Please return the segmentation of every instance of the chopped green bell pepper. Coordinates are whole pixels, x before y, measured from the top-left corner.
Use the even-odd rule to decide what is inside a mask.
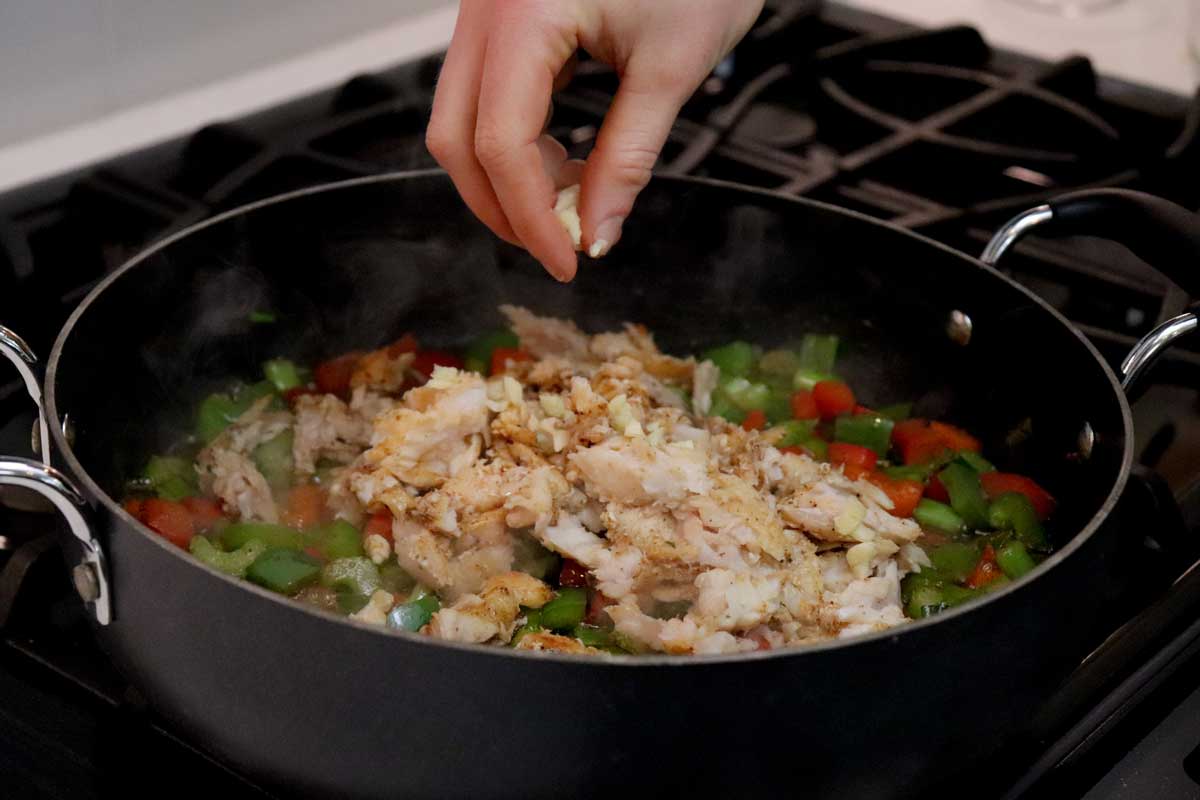
[[[415,632],[428,623],[432,617],[440,608],[440,602],[435,594],[428,593],[402,604],[398,605],[390,611],[387,617],[387,627]]]
[[[524,636],[531,633],[543,632],[544,628],[541,624],[541,613],[540,609],[536,609],[521,607],[521,613],[526,617],[526,622],[514,632],[513,636],[509,643],[510,646],[515,647]]]
[[[247,569],[246,578],[250,581],[277,592],[291,595],[300,589],[317,581],[321,571],[320,561],[305,553],[295,550],[283,548],[266,549]]]
[[[338,611],[343,614],[348,616],[358,612],[368,603],[370,599],[368,595],[363,595],[348,591],[336,591],[336,603]]]
[[[891,478],[898,480],[911,480],[923,483],[927,482],[931,476],[941,465],[936,462],[926,462],[921,464],[907,465],[897,465],[884,468],[880,472]]]
[[[274,394],[274,387],[271,383],[264,381],[252,385],[240,387],[232,395],[228,393],[215,393],[208,396],[202,401],[197,411],[196,432],[199,439],[206,444],[212,441],[255,402],[260,399]]]
[[[222,551],[206,537],[197,535],[192,537],[189,543],[189,550],[197,559],[222,572],[237,577],[244,577],[249,566],[266,551],[267,545],[257,540],[248,541],[237,549],[231,552]]]
[[[806,334],[802,339],[799,350],[799,368],[821,373],[832,373],[835,365],[839,339],[836,335]]]
[[[490,369],[493,351],[498,348],[515,349],[519,347],[519,339],[511,330],[499,330],[480,337],[471,343],[466,350],[464,356],[464,365],[466,369],[486,375]]]
[[[911,416],[913,404],[910,402],[904,403],[891,404],[878,408],[878,413],[896,422],[907,419]]]
[[[914,509],[913,518],[921,527],[947,534],[958,534],[964,532],[966,527],[962,518],[948,505],[926,498],[922,498]]]
[[[797,420],[793,419],[782,422],[776,427],[783,428],[785,432],[776,444],[777,447],[800,446],[804,441],[813,438],[818,420]]]
[[[292,481],[294,470],[294,464],[292,455],[294,436],[290,428],[281,432],[271,439],[257,446],[252,453],[254,463],[270,485],[275,488],[286,488]]]
[[[263,364],[263,374],[267,381],[271,383],[275,390],[279,392],[284,392],[302,385],[301,377],[296,365],[290,360],[281,358],[269,360]]]
[[[1037,551],[1046,550],[1048,544],[1045,532],[1029,499],[1021,493],[1010,492],[1001,495],[994,500],[988,509],[988,518],[991,526],[999,530],[1011,530],[1026,548]]]
[[[193,464],[190,460],[174,456],[154,456],[148,462],[144,475],[151,487],[161,499],[176,501],[198,494],[198,477]]]
[[[608,630],[595,626],[579,624],[569,634],[586,646],[602,649],[606,649],[614,646],[612,632]]]
[[[380,587],[394,595],[403,595],[412,591],[416,584],[415,579],[410,575],[397,563],[390,561],[379,566]]]
[[[834,441],[853,444],[869,448],[882,457],[886,455],[890,447],[891,435],[894,424],[892,420],[884,416],[869,414],[858,414],[850,416],[843,415],[837,418],[834,424]]]
[[[321,555],[330,560],[355,558],[363,556],[362,535],[358,528],[344,520],[337,520],[329,524],[312,528],[302,533],[306,544],[315,548]]]
[[[541,624],[546,628],[557,631],[570,630],[581,623],[585,615],[588,599],[586,590],[582,588],[563,588],[558,591],[557,596],[541,608]]]
[[[755,364],[755,354],[752,345],[743,341],[734,341],[720,347],[710,349],[703,354],[702,359],[712,361],[720,370],[722,377],[727,378],[741,377],[750,373]]]
[[[944,468],[938,473],[939,479],[945,487],[950,499],[950,505],[970,529],[975,530],[985,529],[989,527],[988,503],[983,492],[978,472],[960,463],[954,462]]]
[[[282,525],[258,522],[235,522],[225,527],[221,534],[221,541],[227,551],[237,550],[248,542],[257,541],[271,548],[285,548],[299,550],[304,547],[304,539],[299,531]]]
[[[320,580],[322,585],[335,589],[340,593],[345,592],[369,597],[373,592],[381,587],[381,580],[379,570],[371,560],[362,556],[354,557],[338,558],[325,565],[321,571]]]
[[[1004,574],[1013,579],[1019,578],[1036,568],[1036,563],[1030,555],[1022,542],[1014,539],[996,550],[996,560]]]
[[[270,324],[277,321],[277,317],[273,312],[260,310],[253,310],[248,315],[248,319],[251,323],[260,324]]]
[[[229,395],[222,393],[215,393],[206,397],[201,403],[197,411],[196,430],[197,437],[206,444],[215,439],[242,412],[237,409],[237,405]]]
[[[816,436],[810,436],[801,441],[798,445],[808,451],[814,459],[822,461],[828,460],[828,443],[822,439]]]
[[[954,582],[962,582],[973,572],[981,556],[981,551],[977,544],[973,543],[948,542],[930,550],[928,555],[935,569]]]
[[[956,452],[956,460],[966,465],[978,473],[992,472],[996,471],[996,467],[987,460],[977,453],[967,450]]]

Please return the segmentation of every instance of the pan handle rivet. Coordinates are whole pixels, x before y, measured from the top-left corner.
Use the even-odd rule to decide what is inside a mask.
[[[948,337],[957,344],[965,346],[970,342],[973,326],[971,318],[961,310],[953,310],[950,314],[946,324],[946,332]]]
[[[82,563],[75,566],[72,571],[73,584],[79,596],[86,602],[93,602],[100,596],[99,585],[94,568],[89,563]]]
[[[1079,435],[1077,445],[1079,455],[1085,460],[1091,457],[1094,448],[1095,438],[1094,431],[1090,423],[1085,422]]]

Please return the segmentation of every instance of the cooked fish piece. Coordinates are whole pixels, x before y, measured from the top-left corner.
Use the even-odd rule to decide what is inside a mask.
[[[484,642],[496,637],[506,642],[511,638],[521,607],[540,608],[553,598],[553,591],[543,582],[522,572],[508,572],[489,578],[483,585],[478,595],[470,594],[462,596],[451,607],[442,609],[434,614],[429,624],[429,635],[439,638],[471,642]]]
[[[487,398],[482,379],[478,375],[446,367],[437,367],[428,383],[407,393],[401,406],[383,413],[374,420],[373,445],[363,456],[363,463],[370,471],[378,471],[419,489],[435,488],[460,471],[474,463],[482,450],[483,436],[488,427]]]

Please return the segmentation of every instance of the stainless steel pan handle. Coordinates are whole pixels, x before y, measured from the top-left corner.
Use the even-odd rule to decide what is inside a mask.
[[[1117,189],[1096,189],[1071,193],[1017,215],[998,230],[980,257],[985,263],[993,265],[1024,236],[1032,230],[1051,235],[1090,235],[1112,240],[1129,248],[1194,297],[1200,295],[1200,217],[1169,201],[1140,192]],[[1200,325],[1200,305],[1194,305],[1185,312],[1163,322],[1139,340],[1121,364],[1122,385],[1126,393],[1132,395],[1157,359],[1180,337],[1194,332]]]
[[[33,460],[14,457],[0,457],[0,485],[19,486],[37,492],[50,501],[64,517],[72,533],[83,545],[83,558],[71,571],[76,590],[100,625],[107,625],[111,620],[111,597],[103,552],[93,536],[87,517],[88,507],[85,498],[64,474],[52,467]]]
[[[36,357],[20,336],[0,325],[0,351],[17,369],[38,411],[37,442],[35,449],[39,451],[41,462],[19,457],[0,456],[0,485],[15,486],[34,491],[49,501],[64,518],[73,535],[82,545],[83,558],[73,567],[72,576],[76,590],[100,625],[108,625],[112,618],[111,594],[104,554],[88,520],[90,513],[86,498],[69,477],[50,465],[51,450],[48,423],[41,405],[41,391],[38,377],[34,370]]]

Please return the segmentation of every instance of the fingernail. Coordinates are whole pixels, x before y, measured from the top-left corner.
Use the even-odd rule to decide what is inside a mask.
[[[605,255],[620,238],[624,219],[618,216],[614,216],[606,219],[596,226],[593,236],[593,242],[588,251],[589,257],[596,258]]]

